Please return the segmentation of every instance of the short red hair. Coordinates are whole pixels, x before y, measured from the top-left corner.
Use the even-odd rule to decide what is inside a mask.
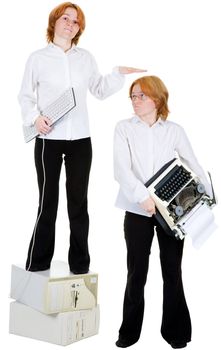
[[[131,98],[133,88],[135,85],[139,85],[141,89],[141,90],[144,94],[152,99],[155,103],[157,111],[157,116],[160,117],[165,120],[167,117],[169,113],[168,104],[168,100],[169,94],[167,89],[165,85],[162,81],[161,79],[156,76],[146,76],[139,78],[132,83],[129,90],[129,95]]]
[[[79,24],[79,30],[75,37],[72,40],[72,44],[74,43],[76,46],[79,40],[79,39],[85,28],[85,17],[83,12],[79,6],[70,2],[64,2],[53,9],[49,15],[48,25],[47,30],[47,39],[48,43],[53,42],[54,36],[55,23],[64,13],[67,8],[74,8],[77,12],[77,17]]]

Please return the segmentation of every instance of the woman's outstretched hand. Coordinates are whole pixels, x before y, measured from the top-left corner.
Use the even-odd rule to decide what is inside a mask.
[[[145,69],[141,69],[132,67],[120,66],[119,67],[119,71],[121,74],[125,74],[140,73],[148,71]]]

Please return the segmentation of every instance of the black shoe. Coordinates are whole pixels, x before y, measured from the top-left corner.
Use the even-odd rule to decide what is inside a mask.
[[[50,265],[49,266],[35,267],[31,267],[29,269],[27,265],[26,267],[26,271],[34,272],[43,271],[50,269]]]
[[[130,346],[136,343],[137,341],[138,340],[132,341],[126,341],[118,339],[115,344],[117,347],[125,348]]]
[[[73,274],[78,275],[82,274],[86,274],[90,271],[89,270],[85,270],[81,271],[77,270],[79,271],[74,270],[70,270]]]
[[[170,344],[172,348],[176,349],[183,348],[187,346],[187,343],[185,342],[171,342],[171,344]]]

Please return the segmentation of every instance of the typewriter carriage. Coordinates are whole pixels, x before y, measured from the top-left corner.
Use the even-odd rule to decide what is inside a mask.
[[[184,215],[189,212],[197,204],[198,204],[201,199],[205,194],[205,189],[204,185],[199,182],[195,179],[196,180],[193,180],[177,194],[168,206],[169,215],[171,215],[175,223],[177,223],[180,219]]]
[[[178,239],[182,239],[186,236],[185,227],[185,222],[194,215],[195,212],[200,209],[202,205],[206,205],[209,208],[215,204],[215,195],[212,199],[206,194],[204,185],[200,181],[196,174],[178,159],[173,159],[157,172],[151,180],[146,183],[146,184],[151,196],[155,202],[157,210],[156,218],[161,224],[169,235],[175,236]]]

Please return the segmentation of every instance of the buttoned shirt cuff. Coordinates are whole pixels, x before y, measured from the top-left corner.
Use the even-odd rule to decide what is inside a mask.
[[[41,113],[37,110],[33,110],[35,111],[28,112],[30,113],[24,117],[23,118],[23,125],[26,126],[33,126],[36,120],[40,114]]]
[[[150,197],[150,195],[148,189],[143,185],[139,184],[136,189],[134,195],[135,200],[136,198],[135,202],[139,204],[141,203]]]
[[[149,198],[150,198],[150,195],[148,191],[147,193],[144,197],[143,196],[141,200],[139,200],[138,204],[140,204]]]
[[[115,66],[112,71],[112,73],[113,73],[120,76],[125,80],[125,74],[120,73],[119,66]]]
[[[39,113],[33,117],[32,121],[32,125],[34,125],[36,120],[37,120],[38,116],[39,118],[40,113]]]

